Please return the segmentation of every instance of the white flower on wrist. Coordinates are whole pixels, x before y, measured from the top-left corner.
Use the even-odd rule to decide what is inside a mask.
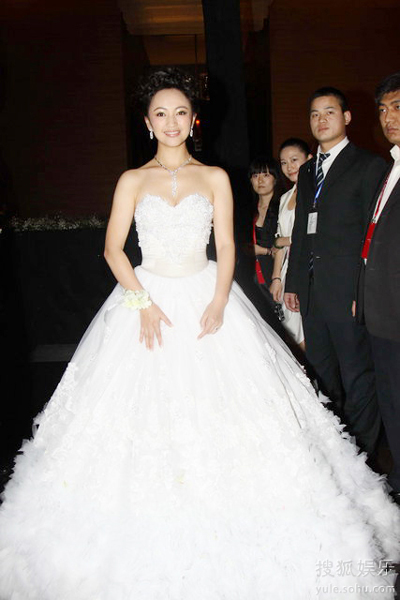
[[[147,308],[151,306],[152,304],[149,294],[146,290],[125,290],[123,296],[122,302],[122,306],[134,310],[139,310]]]

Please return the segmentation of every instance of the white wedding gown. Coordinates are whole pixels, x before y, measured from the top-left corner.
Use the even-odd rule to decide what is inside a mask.
[[[292,600],[356,598],[393,599],[393,575],[384,575],[381,560],[399,558],[399,511],[383,492],[381,478],[366,467],[365,457],[357,455],[357,448],[341,434],[342,426],[320,402],[306,376],[285,345],[264,322],[237,285],[233,285],[221,330],[198,341],[201,314],[214,295],[216,263],[207,261],[205,251],[212,224],[213,206],[201,195],[193,193],[174,207],[158,196],[146,195],[137,206],[135,218],[144,259],[136,271],[139,281],[174,324],[163,328],[163,347],[149,351],[139,342],[140,314],[121,305],[122,289],[118,284],[89,327],[49,404],[37,419],[38,428],[33,439],[26,442],[6,491],[0,518],[0,600]]]

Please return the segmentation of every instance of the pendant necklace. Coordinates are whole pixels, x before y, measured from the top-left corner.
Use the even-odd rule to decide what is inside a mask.
[[[154,156],[155,161],[157,162],[159,166],[168,171],[172,178],[172,197],[175,197],[177,193],[177,175],[178,171],[189,163],[192,159],[192,155],[189,155],[188,159],[175,169],[174,170],[170,169],[163,164],[157,157],[158,156]]]

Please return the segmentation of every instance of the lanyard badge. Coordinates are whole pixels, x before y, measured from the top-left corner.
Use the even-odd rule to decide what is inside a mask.
[[[367,260],[370,248],[371,243],[374,233],[376,225],[380,215],[379,210],[387,184],[389,178],[389,174],[385,181],[378,199],[378,201],[371,220],[369,224],[367,232],[363,246],[361,255],[364,260]]]
[[[312,209],[312,211],[308,213],[307,234],[316,234],[317,230],[318,213],[317,210],[318,203],[318,199],[320,195],[323,183],[322,181],[315,193]]]

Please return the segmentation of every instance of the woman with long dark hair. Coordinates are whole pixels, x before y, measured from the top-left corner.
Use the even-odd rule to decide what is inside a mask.
[[[252,188],[254,200],[253,235],[253,249],[256,261],[255,265],[256,271],[255,275],[257,283],[270,301],[271,297],[268,289],[270,285],[273,266],[272,250],[277,229],[279,202],[284,189],[280,168],[276,160],[263,156],[259,156],[252,161],[249,167],[248,174]]]

